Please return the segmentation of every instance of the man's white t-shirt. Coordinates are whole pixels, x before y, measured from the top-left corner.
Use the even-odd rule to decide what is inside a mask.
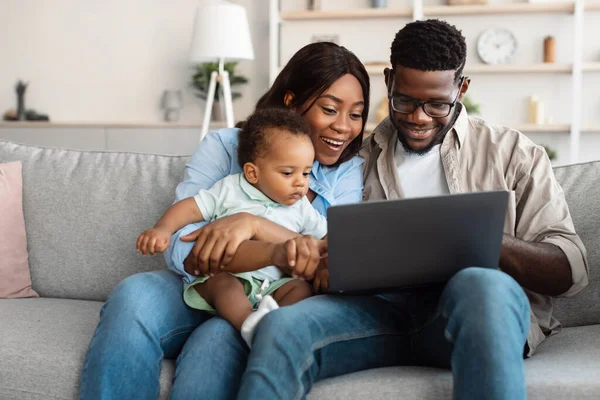
[[[440,153],[441,144],[434,146],[428,153],[421,155],[407,152],[401,143],[397,141],[396,145],[395,158],[399,179],[405,198],[424,197],[446,195],[450,193],[445,175]]]

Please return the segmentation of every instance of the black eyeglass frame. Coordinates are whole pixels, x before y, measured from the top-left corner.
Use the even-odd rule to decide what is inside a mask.
[[[394,104],[393,100],[395,96],[389,92],[388,97],[389,102],[390,100],[390,105],[393,111],[405,115],[409,115],[413,113],[421,106],[426,115],[430,116],[432,118],[444,118],[448,116],[457,102],[464,82],[467,76],[462,75],[458,87],[459,89],[454,101],[450,102],[430,101],[422,101],[414,99],[407,99],[401,101],[408,102],[412,102],[413,106],[412,111],[408,112],[400,111],[394,108]],[[449,106],[448,111],[445,115],[432,115],[428,113],[425,106],[428,104],[433,104],[444,105]],[[391,89],[394,85],[394,82],[392,82]]]

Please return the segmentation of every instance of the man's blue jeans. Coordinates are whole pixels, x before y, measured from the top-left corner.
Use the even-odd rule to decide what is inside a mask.
[[[182,281],[169,271],[138,274],[123,281],[110,296],[102,311],[100,322],[90,344],[81,378],[80,399],[157,398],[159,390],[158,382],[162,357],[178,357],[171,398],[232,399],[239,392],[239,398],[302,398],[319,379],[375,367],[412,364],[453,368],[455,398],[517,399],[526,397],[522,356],[529,325],[529,303],[523,291],[513,279],[500,271],[469,268],[456,275],[443,290],[432,288],[387,295],[354,297],[318,296],[270,313],[260,324],[250,356],[238,332],[224,320],[187,308],[181,300]]]
[[[322,296],[310,298],[298,304],[274,311],[265,317],[258,328],[238,398],[243,399],[302,399],[317,380],[366,369],[394,365],[422,365],[452,369],[454,380],[454,397],[458,399],[526,399],[523,353],[529,328],[530,314],[529,302],[524,292],[514,279],[501,271],[478,268],[467,268],[456,274],[441,291],[434,288],[409,291],[394,295],[373,297],[354,297]]]

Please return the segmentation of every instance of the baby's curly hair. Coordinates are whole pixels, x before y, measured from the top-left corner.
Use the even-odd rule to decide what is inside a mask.
[[[436,19],[423,20],[409,23],[396,34],[391,46],[391,63],[393,68],[398,65],[422,71],[435,71],[456,70],[455,78],[456,82],[461,77],[466,60],[467,48],[465,38],[457,28],[444,21]]]
[[[245,163],[254,162],[259,158],[263,157],[268,151],[274,135],[282,130],[289,134],[298,135],[306,135],[310,140],[310,128],[304,117],[294,111],[283,108],[268,108],[255,111],[243,124],[238,136],[238,162],[242,169]]]

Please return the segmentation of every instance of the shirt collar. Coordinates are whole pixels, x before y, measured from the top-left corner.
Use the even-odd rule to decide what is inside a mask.
[[[467,114],[466,107],[461,103],[457,103],[460,104],[461,110],[458,117],[455,122],[453,127],[451,131],[455,131],[454,132],[458,140],[459,149],[464,142],[468,131],[469,123],[468,112]]]
[[[243,191],[251,200],[260,202],[267,206],[277,207],[282,205],[274,201],[267,196],[258,189],[248,182],[243,173],[240,176],[240,186]]]
[[[397,132],[396,128],[391,121],[389,115],[374,129],[373,134],[374,140],[383,151],[390,145],[395,145],[397,138]],[[460,105],[461,109],[459,115],[449,133],[455,133],[459,143],[459,148],[464,143],[468,130],[469,122],[468,115],[465,107],[460,103],[456,103]]]

